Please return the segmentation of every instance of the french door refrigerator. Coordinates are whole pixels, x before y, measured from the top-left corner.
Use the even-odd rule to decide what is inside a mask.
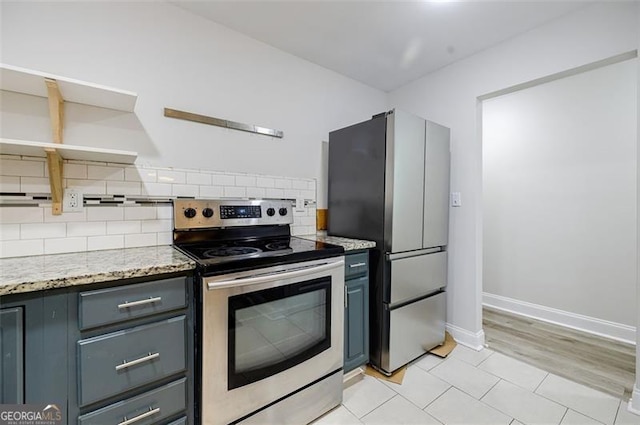
[[[443,342],[446,316],[447,253],[449,202],[450,132],[448,128],[396,109],[376,116],[370,120],[331,132],[329,142],[328,234],[376,241],[377,247],[371,251],[370,330],[370,359],[372,365],[385,374],[389,374]]]

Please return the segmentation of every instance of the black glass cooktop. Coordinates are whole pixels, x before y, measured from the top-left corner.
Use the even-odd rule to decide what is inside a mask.
[[[207,273],[237,271],[259,267],[264,267],[325,258],[341,255],[345,252],[343,247],[317,241],[313,241],[295,237],[278,237],[274,238],[228,240],[218,241],[209,241],[181,244],[176,244],[178,248],[197,261],[199,267]]]

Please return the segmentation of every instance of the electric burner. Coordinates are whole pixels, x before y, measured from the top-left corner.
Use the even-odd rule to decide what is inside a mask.
[[[260,248],[246,247],[239,246],[241,247],[231,246],[233,247],[222,247],[209,249],[203,252],[201,257],[208,258],[221,257],[236,256],[247,255],[261,252]]]

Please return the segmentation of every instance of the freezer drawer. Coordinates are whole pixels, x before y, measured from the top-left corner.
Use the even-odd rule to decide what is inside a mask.
[[[386,356],[382,358],[382,368],[387,372],[391,372],[408,363],[445,341],[446,300],[445,291],[432,296],[386,312],[389,316],[389,348]]]
[[[446,286],[447,280],[447,252],[440,252],[388,260],[391,270],[390,290],[386,292],[384,302],[389,303],[393,306],[395,304],[408,301],[428,294]]]

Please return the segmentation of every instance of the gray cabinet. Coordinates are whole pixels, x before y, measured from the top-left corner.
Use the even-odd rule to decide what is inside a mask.
[[[67,424],[98,425],[123,422],[141,424],[193,424],[194,391],[193,386],[194,353],[193,348],[193,312],[189,301],[192,296],[192,278],[183,274],[155,276],[6,296],[0,297],[0,403],[54,403],[61,409]]]
[[[366,364],[369,360],[369,292],[368,251],[360,251],[346,255],[345,262],[345,322],[344,339],[344,372],[348,372],[359,366]]]
[[[23,341],[24,337],[23,314],[23,307],[8,308],[0,309],[0,404],[20,404],[24,402],[24,364]]]

